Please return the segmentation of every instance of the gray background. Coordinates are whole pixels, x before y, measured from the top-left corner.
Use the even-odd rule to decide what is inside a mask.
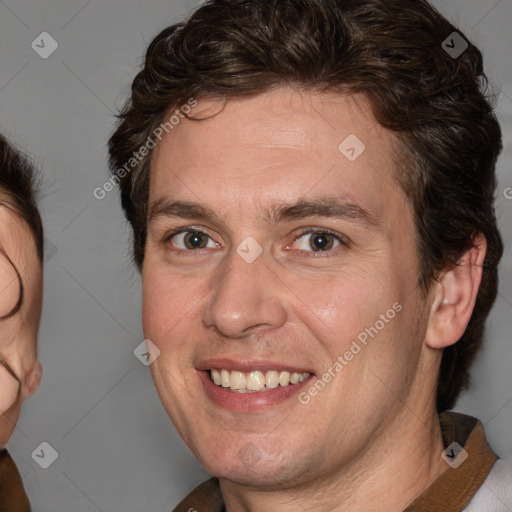
[[[208,477],[179,438],[158,399],[148,369],[135,358],[132,351],[142,341],[139,276],[130,263],[128,236],[116,189],[100,202],[92,193],[108,179],[105,145],[115,123],[114,115],[123,104],[148,43],[160,30],[183,17],[200,3],[192,0],[0,0],[0,128],[32,154],[46,177],[40,200],[49,248],[45,265],[44,307],[38,348],[44,372],[40,391],[26,403],[9,448],[19,468],[35,511],[66,512],[170,510],[189,490]],[[507,248],[501,267],[500,294],[488,322],[486,348],[474,367],[472,388],[458,403],[457,410],[480,417],[495,451],[508,461],[512,460],[512,371],[511,329],[512,297],[512,199],[506,199],[505,190],[512,185],[512,34],[512,0],[439,0],[434,3],[484,51],[487,73],[500,92],[497,107],[504,134],[505,147],[499,166],[498,216]],[[44,440],[54,447],[59,457],[47,470],[39,467],[30,455]],[[60,47],[47,59],[42,59],[30,45],[45,30],[57,40]]]

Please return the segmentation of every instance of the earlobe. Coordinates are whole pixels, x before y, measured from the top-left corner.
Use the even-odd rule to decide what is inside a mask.
[[[26,386],[27,396],[33,395],[39,388],[42,376],[42,367],[40,362],[37,359],[26,377],[25,388]]]
[[[460,260],[458,265],[443,272],[435,286],[435,294],[432,304],[426,338],[426,344],[432,348],[441,349],[454,344],[462,337],[472,315],[481,281],[485,256],[487,248],[486,238],[480,235],[474,239],[474,246],[465,253]]]

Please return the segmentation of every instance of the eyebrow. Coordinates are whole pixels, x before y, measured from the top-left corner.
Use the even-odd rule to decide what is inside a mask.
[[[381,229],[377,217],[361,206],[349,201],[343,196],[328,196],[309,200],[302,199],[292,204],[273,205],[265,211],[263,217],[264,221],[270,225],[275,225],[283,221],[299,220],[315,216],[336,219],[353,221],[371,228]],[[223,225],[222,219],[209,207],[192,201],[187,201],[159,199],[150,205],[148,209],[148,224],[160,217],[176,217],[206,221],[210,220]]]

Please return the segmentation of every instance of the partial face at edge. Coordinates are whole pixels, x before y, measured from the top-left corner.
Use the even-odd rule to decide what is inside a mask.
[[[0,316],[8,315],[17,304],[21,290],[16,268],[20,275],[23,285],[23,302],[18,312],[0,321],[0,358],[6,362],[0,368],[0,446],[5,446],[13,432],[19,416],[22,402],[37,390],[41,376],[41,367],[37,357],[37,338],[42,306],[42,265],[38,257],[35,240],[29,226],[11,207],[10,198],[4,193],[0,193],[0,240],[2,252],[0,252]]]
[[[281,89],[252,98],[229,101],[222,112],[202,122],[183,120],[154,148],[150,184],[150,218],[142,272],[144,333],[161,351],[150,367],[160,397],[177,430],[206,469],[217,476],[263,486],[277,485],[281,482],[300,482],[308,468],[314,467],[317,476],[332,472],[361,452],[380,428],[399,416],[403,404],[396,397],[407,397],[417,376],[415,367],[422,353],[427,307],[420,299],[412,210],[393,178],[396,138],[375,121],[363,97],[301,93],[288,89]],[[235,393],[211,383],[208,370],[212,368],[234,370],[297,370],[311,375],[300,383],[251,394]],[[273,224],[265,213],[281,206],[320,201],[344,201],[337,218],[323,215],[290,215]],[[212,211],[216,216],[178,216],[172,201],[195,202]],[[202,108],[219,111],[219,103],[201,101],[192,114],[203,118]],[[329,382],[312,393],[308,390],[327,372],[331,374]],[[426,390],[436,382],[432,375],[422,381]],[[257,256],[252,262],[244,254]]]

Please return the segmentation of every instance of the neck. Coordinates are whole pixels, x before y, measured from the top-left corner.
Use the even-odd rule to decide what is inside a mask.
[[[391,512],[400,512],[425,491],[448,467],[441,457],[444,448],[439,420],[435,410],[429,415],[417,416],[411,410],[404,407],[401,415],[378,434],[371,442],[371,446],[352,463],[340,465],[329,474],[298,485],[292,485],[279,491],[243,486],[226,479],[220,479],[220,485],[227,512],[268,512],[278,510],[284,512],[302,512],[306,510],[325,510],[331,512],[380,512],[384,510]]]

